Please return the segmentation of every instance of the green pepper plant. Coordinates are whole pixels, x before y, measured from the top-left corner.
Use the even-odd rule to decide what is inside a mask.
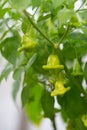
[[[0,75],[0,82],[8,77],[11,72],[14,80],[13,86],[13,90],[12,94],[15,101],[16,100],[17,94],[20,87],[20,82],[22,85],[21,100],[23,109],[25,109],[26,114],[32,122],[36,124],[40,124],[41,120],[46,117],[50,119],[53,125],[54,130],[57,130],[55,119],[56,113],[60,113],[63,120],[66,124],[66,130],[87,130],[87,61],[83,60],[87,53],[87,0],[82,0],[78,5],[79,1],[75,0],[2,0],[0,3],[0,53],[7,61],[7,63]],[[54,106],[56,97],[57,102],[60,106],[60,109]],[[84,85],[83,80],[85,83]]]

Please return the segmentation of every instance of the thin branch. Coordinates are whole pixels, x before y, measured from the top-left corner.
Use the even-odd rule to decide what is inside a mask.
[[[83,11],[87,11],[87,8],[83,8],[83,9],[78,10],[79,12]]]
[[[56,126],[55,117],[55,115],[53,121],[52,119],[53,125],[54,130],[57,130]]]
[[[58,45],[63,41],[67,34],[69,30],[69,26],[68,26],[66,31],[60,40],[59,39]]]
[[[85,4],[86,0],[84,0],[82,4],[80,6],[75,12],[81,11],[80,10],[84,4]]]
[[[39,7],[37,7],[33,15],[34,17]]]
[[[32,24],[29,24],[31,25],[27,27],[27,29],[26,33],[30,33],[30,29],[31,31]],[[33,19],[35,15],[39,7],[38,6],[32,16]]]
[[[29,15],[27,11],[25,10],[24,9],[24,13],[30,22],[37,31],[49,42],[53,45],[55,44],[41,31],[32,20]]]

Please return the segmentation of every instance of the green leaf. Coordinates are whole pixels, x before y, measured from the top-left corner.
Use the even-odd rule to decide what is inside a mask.
[[[64,8],[58,12],[58,27],[60,28],[63,24],[67,24],[70,20],[74,14],[74,11],[70,9]]]
[[[35,86],[36,82],[37,84],[38,78],[36,72],[36,70],[35,72],[31,66],[25,73],[24,78],[24,87],[25,85],[25,84],[30,87]]]
[[[5,78],[6,80],[12,70],[13,66],[14,65],[8,64],[7,64],[1,73],[0,78],[0,82]]]
[[[20,39],[19,41],[18,37],[14,36],[16,37],[11,37],[4,40],[1,44],[2,46],[3,44],[2,50],[1,48],[1,53],[3,56],[3,58],[4,56],[6,60],[9,60],[7,61],[15,65],[17,56],[18,51],[17,53],[17,51],[20,43]]]
[[[25,68],[26,72],[28,70],[35,61],[37,56],[36,52],[34,55],[33,53],[33,55],[29,60]]]
[[[15,9],[15,11],[10,9],[8,12],[11,18],[15,20],[19,20],[21,16],[20,13],[18,13]]]
[[[43,14],[41,14],[38,19],[38,22],[49,19],[51,16],[51,14],[46,14],[48,15],[43,16]]]
[[[22,103],[22,107],[24,107],[27,102],[28,104],[29,96],[29,86],[25,86],[22,90],[21,97]]]
[[[87,83],[87,61],[84,68],[84,77]]]
[[[12,7],[17,9],[17,10],[21,12],[22,11],[28,7],[30,5],[31,1],[32,0],[9,0],[10,4],[11,2]]]
[[[10,9],[8,8],[2,9],[0,6],[0,19],[2,19],[7,11]]]
[[[21,67],[16,69],[15,69],[13,74],[13,78],[16,80],[19,80],[21,76],[21,74],[23,70]]]
[[[18,90],[19,90],[20,85],[20,81],[22,80],[15,80],[13,84],[13,87],[12,94],[14,101],[16,99]]]
[[[40,124],[42,117],[43,117],[41,113],[42,111],[42,107],[41,109],[40,103],[39,103],[35,101],[36,102],[32,102],[28,104],[26,104],[26,112],[30,120],[34,122],[32,123],[39,124]]]
[[[14,71],[13,76],[14,81],[13,85],[13,89],[12,93],[14,101],[16,99],[17,93],[19,89],[21,81],[22,71],[23,73],[23,68],[19,67],[18,69],[17,67]]]
[[[50,93],[45,90],[44,91],[41,98],[41,102],[44,113],[44,116],[50,118],[52,120],[54,117],[54,99],[55,98],[51,97]]]
[[[26,113],[28,114],[29,120],[30,118],[32,122],[33,121],[35,124],[41,123],[40,122],[43,116],[42,113],[42,108],[40,103],[40,99],[43,91],[43,85],[41,84],[36,84],[36,86],[35,86],[31,89],[30,96],[31,97],[33,97],[33,100],[29,100],[29,101],[26,105],[25,107],[26,111]]]
[[[23,19],[22,26],[22,30],[25,34],[29,29],[29,27],[32,25],[30,24],[28,19],[24,17]]]

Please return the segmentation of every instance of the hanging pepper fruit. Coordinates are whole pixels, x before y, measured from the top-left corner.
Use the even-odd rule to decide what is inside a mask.
[[[59,59],[57,55],[55,55],[51,54],[48,58],[47,63],[47,65],[43,65],[43,69],[63,69],[64,67],[65,66],[61,65]]]
[[[83,75],[83,72],[78,60],[79,59],[75,59],[75,63],[73,67],[73,70],[72,75],[75,76],[79,76]]]
[[[32,51],[35,47],[36,46],[36,42],[34,42],[31,38],[30,39],[28,35],[24,35],[22,43],[22,45],[18,50],[19,52],[24,50],[28,51]]]
[[[85,115],[83,115],[82,118],[82,122],[83,122],[85,127],[87,127],[87,114]]]
[[[51,92],[51,96],[63,95],[68,91],[70,90],[70,87],[66,87],[65,89],[63,82],[61,81],[56,81],[55,85],[55,89]]]

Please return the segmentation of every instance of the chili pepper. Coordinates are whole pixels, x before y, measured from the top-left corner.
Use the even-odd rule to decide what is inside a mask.
[[[73,70],[72,75],[77,76],[83,75],[83,72],[78,60],[79,59],[75,59],[75,63],[73,67]]]
[[[47,65],[43,65],[43,69],[63,69],[64,67],[64,66],[60,64],[60,61],[57,55],[55,55],[51,54],[48,58],[47,63]]]
[[[63,82],[61,81],[56,81],[55,85],[55,89],[51,92],[51,96],[63,95],[68,91],[70,90],[70,87],[66,87],[65,89]]]
[[[18,49],[19,52],[25,50],[32,51],[32,49],[34,49],[36,45],[36,42],[35,42],[30,38],[26,35],[24,35],[22,43],[22,46],[19,48]]]

